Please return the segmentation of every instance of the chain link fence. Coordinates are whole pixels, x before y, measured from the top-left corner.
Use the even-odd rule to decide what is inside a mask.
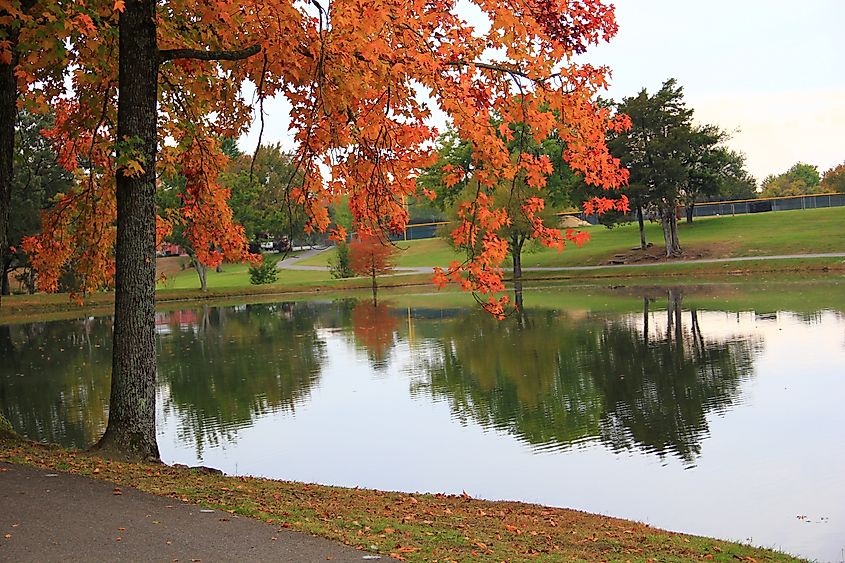
[[[694,217],[704,217],[778,211],[821,208],[830,207],[845,206],[845,193],[829,193],[775,198],[766,198],[717,202],[707,202],[697,203],[694,208]]]

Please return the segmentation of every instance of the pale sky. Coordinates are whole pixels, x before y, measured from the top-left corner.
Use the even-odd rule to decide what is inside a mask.
[[[604,95],[617,100],[635,94],[644,87],[653,94],[667,78],[675,77],[684,88],[687,105],[694,109],[696,121],[715,124],[733,133],[730,147],[746,154],[749,171],[760,181],[767,175],[781,173],[798,161],[816,165],[821,173],[845,160],[845,0],[711,0],[694,2],[678,0],[616,0],[619,34],[608,44],[591,49],[586,56],[590,63],[608,65],[613,71],[610,90]],[[265,104],[266,122],[264,142],[281,142],[285,149],[292,149],[292,138],[287,129],[287,108],[284,102],[275,101]],[[245,151],[253,151],[257,137],[257,127],[240,142]]]
[[[697,121],[716,124],[726,130],[735,132],[729,146],[746,154],[748,168],[758,179],[785,171],[798,160],[818,166],[821,173],[845,160],[845,0],[712,0],[691,2],[678,0],[619,0],[615,2],[620,31],[611,43],[595,48],[588,60],[607,65],[614,69],[609,94],[613,99],[635,95],[644,86],[653,94],[666,78],[675,77],[684,88],[688,107],[694,108]]]

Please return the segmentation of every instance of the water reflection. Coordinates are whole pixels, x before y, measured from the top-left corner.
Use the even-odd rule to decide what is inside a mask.
[[[842,547],[845,489],[839,475],[845,456],[841,402],[845,356],[845,318],[839,312],[795,313],[772,311],[771,298],[755,312],[697,311],[694,304],[716,302],[692,294],[651,288],[646,297],[626,294],[623,314],[555,307],[557,300],[574,300],[557,292],[532,293],[525,314],[499,322],[472,307],[394,307],[365,300],[316,303],[289,303],[221,308],[197,307],[157,315],[159,383],[159,443],[167,462],[210,465],[231,473],[405,491],[467,492],[480,498],[525,500],[616,515],[700,534],[746,539],[827,560]],[[111,355],[111,322],[106,318],[0,327],[0,408],[28,437],[84,447],[94,442],[105,425]],[[795,519],[796,514],[811,515],[816,525]],[[548,308],[530,309],[541,298]]]
[[[365,350],[372,365],[376,369],[384,370],[388,365],[389,354],[395,344],[397,333],[398,318],[394,315],[392,310],[385,302],[360,301],[355,304],[351,312],[351,326],[355,341],[358,347]]]
[[[665,323],[651,317],[649,298],[644,298],[644,314],[613,317],[583,315],[554,311],[528,311],[519,318],[499,323],[480,313],[467,314],[432,327],[438,353],[428,355],[425,367],[433,396],[448,399],[455,416],[464,420],[471,418],[486,426],[506,431],[542,449],[564,448],[596,438],[615,450],[639,448],[664,456],[671,453],[691,465],[699,454],[701,441],[708,436],[707,414],[724,410],[736,400],[741,380],[752,375],[754,353],[762,348],[761,340],[746,336],[704,338],[696,310],[682,314],[682,294],[674,290],[669,292]]]
[[[93,319],[48,324],[44,322],[10,326],[0,324],[0,408],[20,433],[33,439],[81,448],[92,444],[105,430],[109,392],[111,361],[111,322],[107,319]]]
[[[158,343],[159,383],[169,388],[164,403],[165,414],[175,414],[179,419],[180,439],[193,442],[199,456],[206,444],[217,444],[220,438],[232,439],[237,430],[251,424],[256,417],[278,410],[294,410],[297,404],[305,399],[318,380],[324,356],[324,344],[317,335],[314,307],[307,304],[248,305],[233,309],[204,307],[196,311],[180,311],[158,314],[159,326],[166,327],[167,337],[160,336]]]

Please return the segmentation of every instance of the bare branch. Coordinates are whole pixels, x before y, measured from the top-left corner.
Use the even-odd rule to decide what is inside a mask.
[[[226,60],[231,61],[242,60],[250,57],[258,53],[261,49],[260,45],[256,44],[249,47],[238,50],[216,50],[218,51],[191,49],[168,49],[159,51],[159,62],[161,63],[172,60],[181,59],[190,59],[208,61]]]
[[[466,62],[468,61],[448,61],[443,64],[450,66],[455,66],[459,67],[468,66],[475,66],[475,67],[508,74],[513,76],[517,76],[536,81],[536,79],[532,79],[527,73],[518,69],[510,68],[504,66],[476,61]]]

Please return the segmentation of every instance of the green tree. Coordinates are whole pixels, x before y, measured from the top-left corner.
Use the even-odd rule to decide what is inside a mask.
[[[692,153],[688,164],[689,174],[687,182],[683,190],[683,202],[685,206],[687,223],[693,223],[694,207],[697,202],[720,198],[733,199],[749,199],[756,196],[756,181],[745,168],[744,156],[718,144],[727,140],[727,134],[712,125],[694,127],[691,142]]]
[[[7,230],[7,244],[0,251],[0,268],[2,272],[2,295],[8,295],[10,291],[9,274],[12,270],[28,266],[27,256],[21,248],[22,238],[38,233],[41,225],[41,211],[50,205],[52,198],[58,193],[68,190],[73,182],[73,176],[56,163],[56,154],[48,140],[41,135],[40,131],[53,125],[50,116],[38,116],[25,112],[19,112],[15,141],[14,172],[11,193],[11,210]]]
[[[745,156],[741,153],[724,148],[718,149],[723,153],[721,160],[723,171],[722,179],[719,194],[720,198],[728,200],[747,199],[752,199],[758,197],[757,190],[757,180],[746,170]]]
[[[678,257],[682,253],[677,226],[677,209],[686,204],[688,221],[692,222],[694,203],[700,199],[717,196],[730,175],[743,178],[743,172],[737,168],[743,162],[720,145],[728,136],[714,125],[693,125],[693,110],[686,106],[682,87],[673,79],[668,79],[653,96],[644,88],[634,97],[625,98],[617,105],[617,109],[631,118],[632,126],[629,130],[614,135],[609,143],[612,152],[630,172],[628,194],[638,215],[642,247],[647,246],[644,235],[643,212],[646,207],[652,208],[661,221],[667,257]]]
[[[298,171],[291,155],[283,152],[279,144],[260,146],[253,162],[253,155],[234,154],[228,170],[223,176],[223,184],[231,188],[231,198],[229,204],[233,211],[235,220],[243,226],[249,240],[271,240],[278,241],[286,237],[290,240],[299,239],[304,235],[304,228],[307,218],[301,206],[292,198],[292,190],[302,186],[302,176]]]
[[[784,173],[777,175],[770,175],[763,180],[761,197],[778,197],[804,195],[824,192],[817,166],[798,162]]]

